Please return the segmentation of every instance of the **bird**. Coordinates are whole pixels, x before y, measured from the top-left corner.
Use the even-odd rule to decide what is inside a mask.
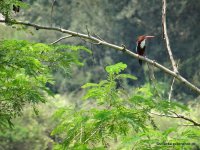
[[[145,46],[146,42],[146,39],[154,38],[156,36],[142,35],[138,37],[136,43],[136,53],[141,56],[144,56],[146,45]],[[142,60],[139,59],[139,64],[142,65]]]
[[[20,6],[16,5],[13,5],[13,11],[16,13],[20,11]],[[23,1],[21,0],[17,0],[21,2]]]

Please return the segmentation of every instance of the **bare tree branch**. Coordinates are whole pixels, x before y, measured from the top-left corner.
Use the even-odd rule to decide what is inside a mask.
[[[179,124],[179,126],[185,126],[190,127],[188,126],[192,127],[190,126],[194,127],[196,125],[192,124]]]
[[[66,39],[67,38],[73,37],[73,35],[70,35],[62,37],[55,41],[51,43],[52,45],[57,43],[61,41],[62,40]]]
[[[200,123],[197,122],[185,116],[178,114],[174,112],[172,112],[176,115],[172,115],[160,114],[151,112],[150,114],[157,115],[158,116],[162,116],[172,118],[176,118],[185,120],[189,122],[193,123],[193,126],[196,126],[200,127]]]
[[[164,72],[170,75],[186,85],[189,88],[200,95],[200,89],[193,84],[191,83],[179,74],[178,74],[174,71],[171,70],[156,62],[155,61],[145,57],[139,55],[126,48],[122,47],[124,46],[119,46],[102,40],[96,37],[90,35],[89,37],[87,34],[84,34],[61,28],[53,27],[42,26],[37,24],[29,23],[21,21],[13,21],[12,24],[16,24],[28,26],[36,28],[37,30],[40,29],[49,30],[53,31],[52,30],[64,33],[66,33],[73,36],[82,38],[83,39],[91,41],[97,44],[99,44],[112,48],[116,50],[122,51],[127,54],[137,59],[140,59],[158,68]],[[0,20],[0,22],[5,23],[5,20]]]
[[[173,87],[175,80],[175,76],[172,81],[172,82],[169,93],[168,100],[170,103],[172,94],[173,88]],[[178,70],[178,65],[179,61],[177,64],[177,68]]]
[[[167,32],[166,21],[166,0],[162,0],[162,22],[163,34],[163,38],[165,42],[168,53],[172,64],[173,69],[175,73],[178,73],[178,68],[177,70],[176,64],[173,57],[172,51],[170,45],[168,36]]]
[[[172,81],[172,82],[169,93],[168,100],[170,103],[172,94],[173,88],[173,87],[175,80],[175,76]]]
[[[197,122],[183,115],[177,114],[176,112],[172,112],[175,114],[176,118],[180,118],[188,121],[194,124],[194,126],[200,126],[200,123]]]
[[[90,36],[90,33],[86,24],[86,28],[88,36]]]

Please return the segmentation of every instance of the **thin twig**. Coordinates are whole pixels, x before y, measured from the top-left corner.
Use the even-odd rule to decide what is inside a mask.
[[[102,39],[99,35],[95,34],[93,34],[97,37],[99,37],[97,38],[101,40],[102,41],[106,41]]]
[[[70,35],[62,37],[55,41],[51,43],[51,45],[55,44],[61,41],[62,40],[66,39],[67,38],[73,37],[75,35]]]
[[[168,53],[172,64],[173,69],[175,73],[178,73],[178,69],[177,69],[175,61],[173,57],[172,51],[170,45],[168,36],[167,32],[166,21],[166,0],[162,0],[162,22],[163,33],[163,37],[165,42]]]
[[[163,114],[159,114],[151,112],[150,114],[157,115],[158,116],[162,116],[172,118],[176,118],[185,120],[189,122],[193,123],[194,126],[199,126],[200,128],[200,123],[197,122],[183,115],[178,114],[174,112],[171,112],[176,115],[169,115]]]
[[[88,36],[90,37],[90,33],[86,24],[86,28]]]
[[[177,116],[177,118],[181,118],[190,122],[191,122],[196,126],[200,126],[200,123],[198,123],[193,120],[189,118],[184,116],[185,115],[178,114],[175,112],[173,111],[171,112]]]
[[[101,129],[102,125],[98,125],[100,126],[90,135],[91,136],[87,138],[84,142],[84,143],[88,143],[86,142],[89,141],[94,134],[96,134],[97,131],[100,130],[100,127]]]
[[[168,100],[170,103],[172,94],[173,88],[173,87],[175,80],[175,76],[172,81],[172,82],[169,93]]]
[[[172,82],[169,93],[168,100],[170,103],[172,95],[173,87],[175,80],[175,76],[172,81]],[[178,68],[179,60],[177,64],[177,70]]]
[[[150,114],[157,115],[157,116],[161,116],[162,118],[162,116],[172,118],[178,118],[176,116],[170,115],[160,114],[151,112]]]
[[[42,29],[47,30],[56,31],[69,34],[73,36],[80,37],[86,40],[87,39],[96,43],[96,44],[100,44],[114,49],[117,50],[122,51],[127,54],[131,56],[132,57],[142,60],[158,68],[164,72],[174,77],[178,80],[186,85],[186,86],[200,95],[200,89],[193,84],[191,83],[182,76],[158,63],[155,61],[137,54],[127,49],[123,49],[125,48],[120,46],[104,41],[103,41],[93,36],[90,36],[90,37],[86,34],[84,34],[61,28],[53,27],[42,26],[37,24],[29,23],[21,21],[19,21],[15,20],[15,21],[9,23],[23,25],[33,27],[37,29]],[[0,20],[0,22],[5,23],[5,20]]]
[[[179,126],[193,126],[194,127],[196,125],[192,124],[179,124]]]

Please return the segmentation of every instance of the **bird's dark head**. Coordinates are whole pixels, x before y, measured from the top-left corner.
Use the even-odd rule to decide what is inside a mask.
[[[142,35],[137,38],[137,42],[142,42],[142,41],[147,39],[154,38],[156,36],[143,35]]]

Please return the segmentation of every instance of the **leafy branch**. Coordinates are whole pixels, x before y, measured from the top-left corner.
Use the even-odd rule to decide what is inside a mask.
[[[163,147],[154,143],[161,142],[175,141],[176,137],[169,137],[169,133],[179,130],[177,128],[173,129],[168,129],[164,132],[160,131],[153,119],[151,111],[165,115],[162,116],[170,116],[172,111],[180,110],[184,111],[187,110],[186,106],[180,104],[176,102],[171,102],[155,97],[150,85],[146,85],[140,88],[132,89],[134,92],[129,96],[125,95],[124,89],[117,88],[117,80],[131,79],[135,80],[137,78],[129,74],[123,74],[122,71],[126,69],[128,65],[121,63],[116,63],[118,64],[107,66],[105,69],[108,75],[106,80],[103,80],[98,83],[87,83],[81,87],[87,90],[84,99],[90,101],[91,105],[86,108],[82,107],[81,109],[71,108],[73,109],[66,108],[62,108],[55,113],[54,117],[59,120],[57,126],[53,131],[52,134],[61,137],[61,143],[56,144],[65,146],[61,149],[80,149],[111,148],[109,143],[116,143],[115,148],[120,147],[126,147],[127,145],[128,138],[133,139],[129,143],[129,150],[136,147],[140,150],[142,146],[151,149],[162,149]],[[177,115],[173,118],[180,118],[194,123],[195,121],[184,116],[174,113]],[[155,135],[153,134],[159,135],[155,141]],[[188,140],[184,135],[183,139]],[[195,126],[199,126],[196,122]],[[178,142],[182,141],[178,138]],[[124,141],[121,139],[127,139]]]
[[[52,95],[51,90],[47,86],[47,84],[53,84],[53,77],[52,72],[58,69],[68,75],[73,64],[79,66],[84,64],[80,61],[80,57],[79,53],[81,49],[90,53],[92,52],[83,46],[57,45],[48,45],[40,43],[32,43],[25,41],[9,40],[5,40],[0,42],[0,104],[0,128],[8,125],[12,126],[11,120],[17,116],[20,116],[25,105],[25,104],[30,103],[35,111],[35,105],[41,102],[43,103],[46,102],[46,95]]]

